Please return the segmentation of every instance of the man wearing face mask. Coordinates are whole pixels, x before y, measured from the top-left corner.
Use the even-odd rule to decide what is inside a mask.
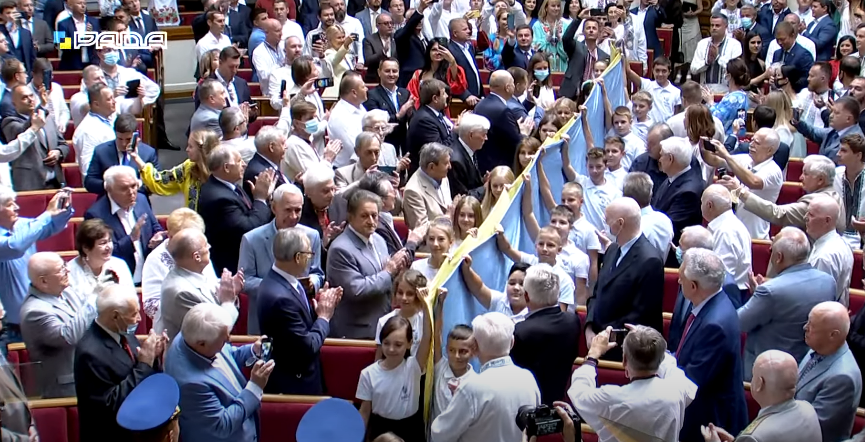
[[[118,50],[114,48],[105,48],[97,51],[99,59],[99,65],[103,72],[105,83],[113,90],[118,108],[121,113],[131,113],[139,116],[143,110],[144,106],[155,103],[161,92],[160,86],[135,69],[119,65],[120,57]],[[136,87],[134,91],[129,90],[130,86]]]
[[[111,285],[100,294],[96,301],[97,317],[76,346],[74,360],[74,375],[77,400],[79,433],[82,440],[132,440],[132,433],[116,425],[116,415],[122,403],[136,385],[152,374],[160,372],[168,339],[165,335],[157,335],[152,329],[146,341],[139,342],[135,335],[140,320],[139,301],[135,290],[119,285]]]
[[[741,40],[749,33],[752,32],[761,36],[762,46],[760,54],[761,59],[765,59],[765,55],[772,38],[764,40],[762,40],[762,35],[770,35],[768,30],[761,24],[757,20],[757,11],[754,6],[746,4],[740,8],[741,27],[734,32],[734,38]]]

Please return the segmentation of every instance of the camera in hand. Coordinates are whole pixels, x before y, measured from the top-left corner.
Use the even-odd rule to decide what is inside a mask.
[[[793,120],[798,121],[799,121],[801,115],[801,109],[799,108],[794,108],[792,109],[793,113]]]
[[[562,433],[564,426],[564,422],[554,408],[543,404],[536,407],[528,405],[521,406],[518,411],[516,418],[516,424],[520,430],[525,430],[528,437],[537,436],[543,436]],[[577,429],[578,429],[581,421],[579,416],[570,411],[566,410]],[[577,436],[581,441],[579,429],[576,431]]]
[[[266,337],[268,338],[262,338],[261,349],[261,360],[266,363],[271,359],[272,343],[272,338]]]
[[[614,342],[621,348],[623,345],[624,340],[629,331],[628,329],[612,329],[609,338],[609,342]]]

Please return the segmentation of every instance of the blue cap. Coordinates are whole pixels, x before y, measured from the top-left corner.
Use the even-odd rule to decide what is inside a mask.
[[[362,417],[353,404],[343,399],[329,398],[318,403],[312,407],[305,413],[298,426],[296,437],[297,442],[362,442],[365,436],[365,428]],[[333,424],[338,421],[338,425]]]
[[[159,427],[169,421],[176,411],[179,403],[179,388],[176,381],[169,375],[162,373],[156,373],[146,378],[134,388],[121,405],[116,418],[119,426],[130,431],[144,431]]]

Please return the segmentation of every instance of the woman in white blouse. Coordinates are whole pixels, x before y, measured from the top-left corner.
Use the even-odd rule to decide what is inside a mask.
[[[115,276],[118,284],[135,289],[131,273],[125,261],[112,255],[113,251],[112,230],[102,219],[93,218],[85,221],[78,226],[76,234],[76,248],[80,255],[68,263],[70,290],[83,301],[93,295],[98,284],[106,280],[108,275]]]
[[[66,102],[62,86],[57,83],[52,81],[50,85],[44,85],[45,75],[52,73],[52,67],[49,61],[44,58],[38,58],[33,66],[33,72],[31,86],[36,96],[39,100],[39,104],[47,109],[57,128],[59,134],[65,134],[68,123],[70,119],[70,110]],[[46,88],[46,94],[42,96],[43,88]]]
[[[329,98],[337,97],[342,77],[345,72],[354,69],[356,61],[356,54],[351,53],[356,36],[354,35],[346,35],[345,31],[342,26],[335,24],[327,28],[326,32],[328,45],[332,46],[325,50],[325,60],[332,66],[333,72],[333,79],[334,85],[326,89],[322,95],[324,98]]]

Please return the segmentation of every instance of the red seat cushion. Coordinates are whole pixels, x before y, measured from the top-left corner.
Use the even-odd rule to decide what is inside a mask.
[[[786,176],[785,181],[799,182],[801,177],[804,165],[803,159],[794,158],[790,158],[787,165]]]
[[[248,124],[248,135],[253,136],[257,134],[261,127],[269,125],[275,125],[278,121],[278,117],[267,116],[269,117],[259,117],[253,122]]]
[[[587,345],[586,340],[582,335],[578,342],[578,357],[584,357],[587,355],[588,349]],[[580,324],[585,325],[586,323],[587,313],[584,311],[579,311],[578,315],[580,319]]]
[[[79,431],[78,412],[77,407],[69,407],[67,411],[68,426],[69,432],[68,436],[69,442],[79,442]]]
[[[292,442],[296,441],[296,434],[299,423],[303,416],[315,403],[292,403],[270,402],[263,402],[261,409],[261,430],[260,441],[277,441]]]
[[[73,139],[75,128],[74,122],[70,120],[67,124],[66,131],[65,129],[64,135],[64,139],[69,140]]]
[[[864,427],[865,429],[865,417],[862,416],[857,413],[856,417],[854,419],[854,425],[853,429],[852,434],[857,434],[862,431]]]
[[[19,216],[34,218],[38,216],[44,212],[47,206],[46,193],[36,193],[38,194],[26,195],[20,195],[16,197],[16,203],[19,207]]]
[[[76,216],[83,216],[89,208],[97,199],[97,195],[89,193],[81,192],[77,192],[72,194],[72,206],[74,207]]]
[[[43,240],[37,242],[37,251],[66,251],[75,250],[74,229],[70,224],[65,229],[57,234]]]
[[[404,243],[406,241],[409,230],[407,225],[405,222],[404,218],[394,218],[394,228],[396,232]]]
[[[253,73],[251,68],[249,69],[238,69],[237,73],[236,75],[241,78],[247,81],[247,82],[251,82],[252,80]]]
[[[375,361],[375,347],[371,346],[365,347],[359,347],[324,345],[321,350],[321,356],[326,392],[329,396],[345,399],[354,402],[361,370]]]
[[[755,275],[766,275],[769,262],[771,256],[770,243],[767,241],[752,240],[752,270]]]
[[[671,319],[664,318],[663,321],[663,335],[665,339],[668,339],[669,335],[670,327],[671,323]]]
[[[665,312],[674,313],[675,304],[679,289],[678,276],[678,269],[665,269],[664,280],[663,311]]]
[[[239,301],[238,318],[232,330],[232,335],[246,335],[248,328],[248,312],[249,304],[247,295],[242,292],[239,296]]]
[[[850,288],[863,289],[862,279],[865,278],[865,275],[863,275],[863,254],[861,250],[858,250],[853,253],[854,260],[851,277]]]
[[[598,385],[625,385],[629,383],[624,370],[605,368],[599,367],[597,371],[598,373],[597,379],[598,381]]]
[[[66,181],[66,186],[74,188],[80,188],[84,187],[81,172],[78,164],[64,164],[62,168],[63,169],[64,177]]]
[[[797,183],[785,182],[782,186],[780,193],[777,200],[777,205],[781,205],[793,203],[795,202],[804,195],[804,190],[801,184]]]
[[[850,292],[849,308],[854,314],[860,311],[865,303],[865,297],[858,293]]]
[[[816,143],[812,141],[808,140],[806,140],[806,150],[808,155],[814,155],[819,154],[819,145]]]
[[[35,421],[39,435],[40,442],[69,442],[68,433],[68,417],[66,407],[52,407],[50,408],[38,408],[32,410],[32,415]]]

